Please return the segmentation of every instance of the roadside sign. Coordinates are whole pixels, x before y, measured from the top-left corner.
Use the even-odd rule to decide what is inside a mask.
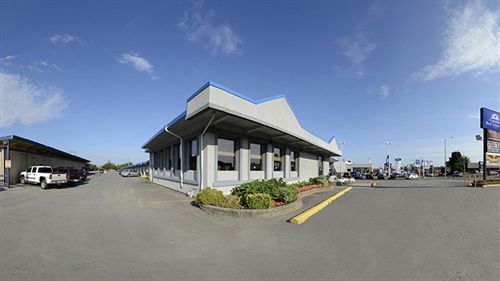
[[[500,167],[500,113],[483,107],[480,110],[480,126],[483,130],[483,161],[484,165],[483,170],[483,180],[486,180],[487,176],[487,170],[488,166]],[[478,140],[481,138],[477,138]]]
[[[500,113],[497,112],[486,108],[481,108],[481,115],[480,113],[481,121],[481,128],[486,129],[488,129],[499,132],[500,130]]]
[[[5,162],[5,166],[3,167],[7,168],[11,168],[11,160],[5,160],[4,164]]]

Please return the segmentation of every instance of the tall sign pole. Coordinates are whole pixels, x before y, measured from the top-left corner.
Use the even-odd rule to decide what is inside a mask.
[[[487,145],[488,139],[487,141],[488,136],[487,129],[483,128],[483,181],[486,181],[487,175],[487,167],[486,162],[487,164],[486,157],[487,159],[486,153],[487,155]],[[482,113],[481,116],[483,116]]]

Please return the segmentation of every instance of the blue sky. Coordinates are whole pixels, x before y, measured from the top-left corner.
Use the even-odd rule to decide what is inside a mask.
[[[344,158],[365,163],[369,158],[377,164],[383,163],[387,154],[386,140],[392,141],[391,158],[401,157],[405,163],[418,158],[432,160],[439,166],[443,161],[443,140],[450,137],[448,151],[460,150],[477,162],[481,156],[481,144],[473,137],[479,133],[479,108],[483,106],[500,111],[500,6],[499,1],[235,1],[206,1],[202,2],[174,1],[92,1],[0,2],[0,135],[16,134],[83,156],[98,164],[110,160],[115,162],[142,161],[148,158],[139,147],[165,124],[185,109],[185,99],[206,82],[212,80],[256,99],[282,94],[286,95],[304,128],[324,139],[335,136],[338,141],[345,141]]]

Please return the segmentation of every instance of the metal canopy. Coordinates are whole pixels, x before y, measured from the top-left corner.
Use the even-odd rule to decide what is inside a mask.
[[[5,147],[8,141],[11,150],[17,150],[46,156],[87,163],[91,161],[80,157],[57,149],[37,142],[14,135],[9,135],[11,136],[0,137],[0,146]]]

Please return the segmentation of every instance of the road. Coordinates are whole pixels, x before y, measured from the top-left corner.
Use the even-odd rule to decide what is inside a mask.
[[[137,178],[122,178],[115,173],[92,176],[87,184],[71,188],[43,190],[36,186],[19,187],[0,193],[0,280],[417,280],[500,280],[500,187],[487,189],[443,186],[434,188],[374,188],[356,187],[301,225],[295,225],[286,221],[293,215],[264,220],[243,219],[207,215],[191,205],[187,197]],[[305,204],[309,206],[323,199],[328,194],[317,194],[307,198]]]

